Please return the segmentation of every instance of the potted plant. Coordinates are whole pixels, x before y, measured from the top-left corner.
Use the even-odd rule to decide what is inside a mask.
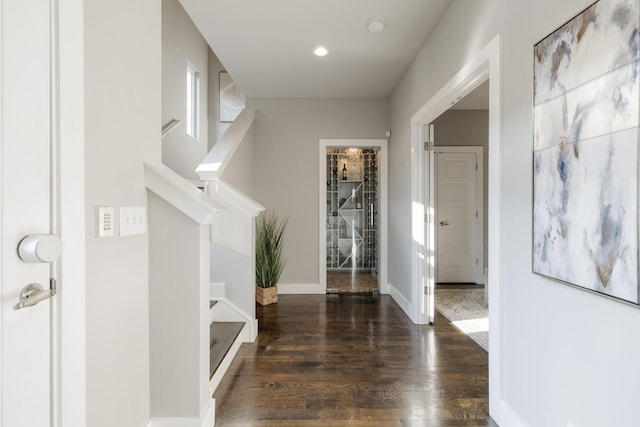
[[[256,301],[262,305],[265,305],[277,302],[277,284],[284,268],[286,262],[283,256],[283,240],[288,219],[279,221],[275,212],[268,213],[264,212],[257,220],[256,235],[256,246],[255,250],[256,258]]]

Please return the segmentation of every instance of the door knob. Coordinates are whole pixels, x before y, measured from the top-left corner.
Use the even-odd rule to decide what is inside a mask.
[[[18,244],[18,254],[21,260],[28,263],[46,263],[53,262],[61,256],[62,252],[62,241],[59,236],[44,234],[35,234],[24,237]]]
[[[448,226],[449,224],[449,222],[447,221],[440,221],[440,226]]]

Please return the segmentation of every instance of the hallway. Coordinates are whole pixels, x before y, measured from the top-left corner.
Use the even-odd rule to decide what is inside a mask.
[[[277,304],[257,308],[260,332],[256,343],[243,345],[214,396],[216,400],[216,426],[411,426],[497,426],[488,416],[488,355],[478,345],[457,330],[443,317],[437,313],[435,327],[413,325],[389,296],[351,296],[281,295]]]

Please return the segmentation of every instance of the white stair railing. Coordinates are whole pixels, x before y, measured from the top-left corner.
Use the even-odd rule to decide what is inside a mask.
[[[225,207],[224,211],[216,214],[210,226],[211,256],[211,273],[212,283],[225,283],[225,299],[246,318],[255,319],[255,219],[265,208],[250,197],[224,180],[223,175],[234,154],[244,139],[252,125],[255,118],[255,110],[245,108],[222,136],[196,170],[201,180],[205,182],[206,192],[209,197]],[[249,322],[249,335],[252,342],[257,335],[257,322]]]
[[[233,155],[243,140],[246,134],[250,128],[255,118],[255,110],[251,109],[244,109],[217,142],[202,162],[196,169],[202,181],[215,181],[221,178]]]
[[[209,382],[210,338],[209,334],[210,314],[208,296],[209,290],[210,250],[208,227],[225,207],[199,190],[188,181],[163,164],[152,162],[144,162],[145,183],[148,190],[149,282],[149,347],[151,392],[150,399],[151,415],[175,420],[202,416],[203,412],[215,409]]]

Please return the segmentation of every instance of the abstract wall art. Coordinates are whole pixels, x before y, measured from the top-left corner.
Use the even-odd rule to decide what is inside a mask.
[[[638,180],[639,102],[640,0],[599,0],[534,46],[534,110],[533,219],[533,272],[634,304],[639,305],[638,268]]]

